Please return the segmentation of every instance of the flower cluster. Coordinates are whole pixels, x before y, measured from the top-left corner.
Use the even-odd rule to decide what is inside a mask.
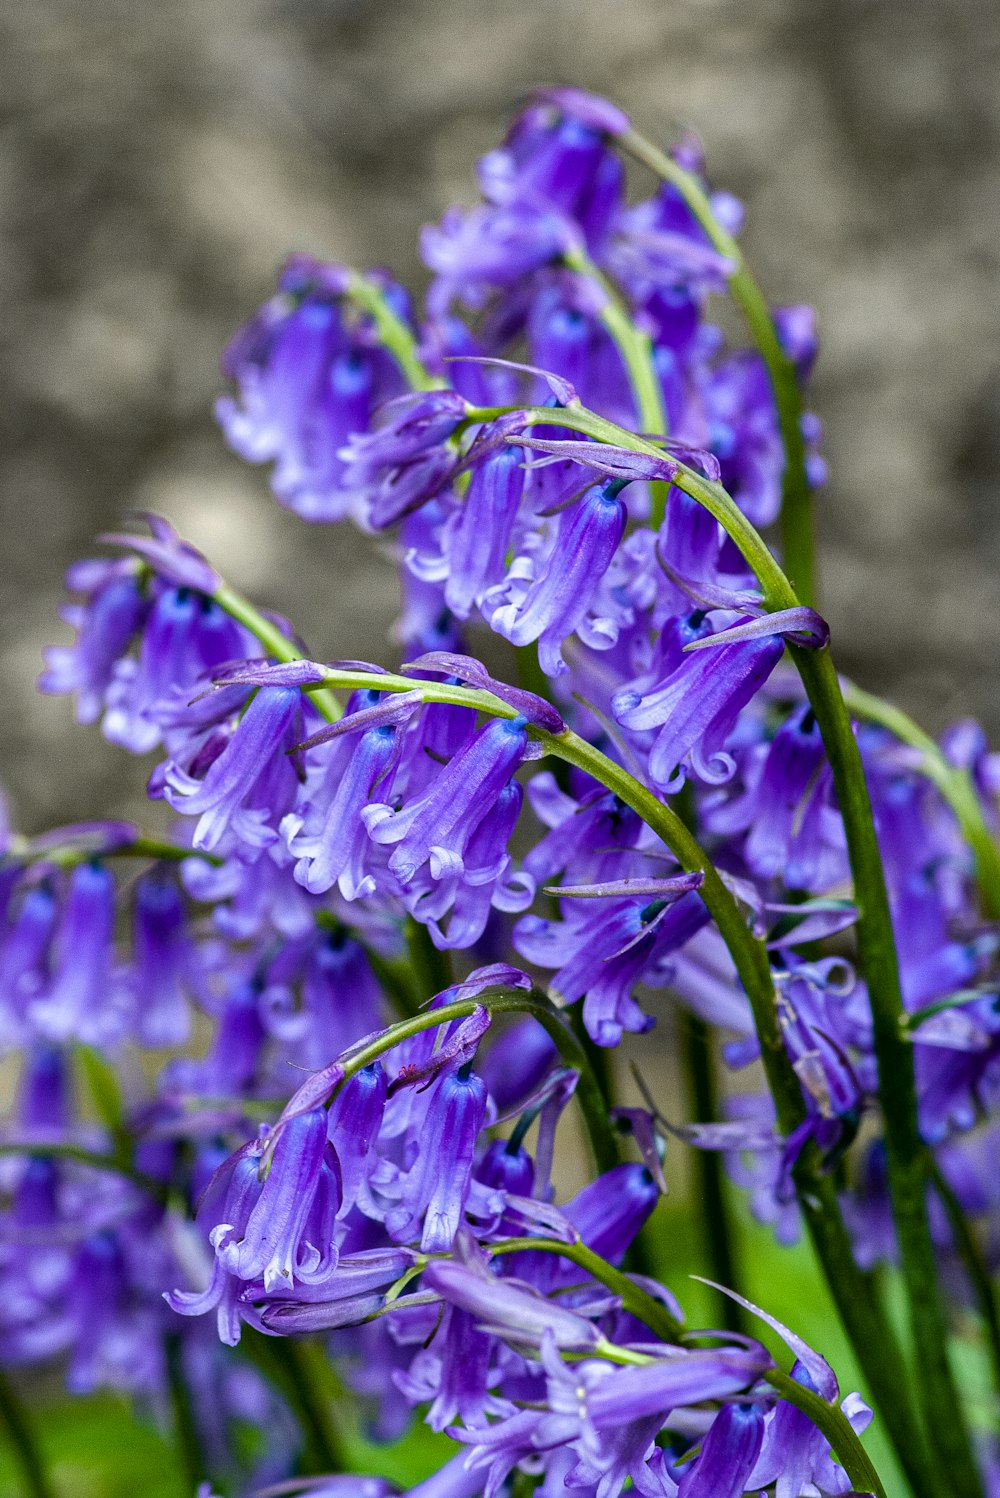
[[[620,148],[634,140],[628,118],[607,102],[562,88],[538,94],[478,169],[479,206],[450,210],[421,239],[431,279],[422,313],[393,281],[296,256],[223,357],[232,390],[216,407],[225,438],[247,461],[270,464],[274,497],[309,522],[351,522],[394,546],[403,580],[402,667],[312,659],[288,622],[255,609],[159,517],[141,534],[103,537],[124,555],[78,563],[68,577],[75,642],[49,649],[41,690],[74,697],[77,717],[134,754],[156,753],[148,790],[171,824],[163,839],[123,823],[82,823],[32,839],[4,831],[0,884],[0,1042],[20,1057],[20,1083],[0,1162],[0,1363],[16,1368],[62,1357],[73,1391],[123,1386],[166,1422],[179,1381],[189,1392],[202,1479],[243,1485],[323,1472],[336,1459],[284,1358],[298,1337],[320,1337],[375,1439],[395,1439],[416,1410],[456,1445],[420,1498],[580,1493],[586,1498],[846,1494],[876,1480],[857,1437],[872,1413],[795,1334],[724,1286],[727,1332],[690,1330],[641,1233],[664,1193],[667,1137],[679,1135],[726,1169],[782,1243],[826,1212],[837,1306],[874,1293],[868,1269],[912,1261],[921,1216],[960,1303],[1000,1267],[1000,1197],[990,1159],[1000,1128],[1000,1003],[995,845],[1000,768],[974,724],[957,725],[938,744],[866,698],[849,722],[827,656],[827,624],[793,592],[757,528],[796,523],[789,507],[823,482],[818,423],[800,405],[817,346],[809,308],[775,309],[759,347],[730,347],[709,314],[739,268],[740,204],[706,189],[698,147],[685,139],[647,200],[628,198]],[[722,1040],[726,1065],[751,1078],[714,1119],[684,1120],[672,1100],[616,1109],[593,1061],[668,1012]],[[580,1105],[596,1164],[593,1179],[571,1193],[558,1166],[557,1134],[568,1107]],[[899,1208],[899,1107],[913,1106],[907,1160],[923,1172],[905,1224]],[[902,1407],[882,1411],[918,1498],[929,1494]],[[386,1494],[385,1482],[333,1474],[312,1492]],[[761,1316],[792,1351],[789,1375],[748,1328]],[[885,1086],[886,1045],[902,1046],[913,1095]],[[886,953],[896,941],[899,1009],[886,1026]],[[866,789],[885,921],[861,831]],[[854,1342],[878,1401],[881,1352]],[[1000,1468],[984,1440],[979,1461],[993,1483]],[[271,1433],[248,1457],[247,1422]]]

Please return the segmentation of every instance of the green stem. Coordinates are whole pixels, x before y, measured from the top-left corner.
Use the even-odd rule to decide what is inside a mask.
[[[306,1445],[302,1460],[306,1475],[348,1472],[351,1465],[333,1415],[334,1402],[329,1389],[325,1389],[333,1375],[322,1349],[316,1344],[306,1340],[268,1337],[245,1325],[241,1345],[247,1354],[283,1393],[296,1414]]]
[[[302,654],[280,629],[250,602],[223,580],[218,585],[213,595],[214,600],[231,617],[243,624],[278,662],[289,663],[304,659]],[[324,718],[329,722],[337,721],[344,711],[332,694],[321,691],[312,695],[313,701]]]
[[[966,1215],[944,1176],[932,1150],[928,1149],[926,1156],[928,1176],[947,1216],[959,1254],[966,1270],[983,1322],[995,1387],[1000,1393],[1000,1309],[995,1288]]]
[[[416,339],[407,325],[390,306],[381,288],[362,275],[352,274],[348,287],[348,294],[352,301],[372,319],[380,342],[395,360],[407,381],[415,391],[444,388],[448,382],[431,374],[420,358]]]
[[[715,248],[734,266],[727,280],[732,297],[739,306],[766,367],[773,390],[785,460],[782,481],[781,533],[785,566],[802,601],[815,602],[816,586],[811,494],[806,469],[806,454],[802,426],[802,403],[794,366],[783,350],[765,296],[748,267],[739,245],[717,220],[708,197],[696,175],[688,171],[636,131],[629,131],[617,139],[622,148],[678,190]]]
[[[600,296],[599,319],[619,351],[633,394],[640,430],[652,434],[667,435],[668,419],[661,385],[653,360],[652,339],[636,325],[613,285],[580,246],[564,253],[564,261],[568,267],[595,284]],[[664,482],[654,482],[650,487],[652,507],[650,524],[657,530],[663,519],[669,486]]]
[[[409,965],[417,990],[421,995],[421,1002],[441,993],[449,987],[453,981],[448,954],[435,947],[427,926],[408,916],[405,925],[405,935]]]
[[[733,1226],[726,1198],[721,1157],[717,1151],[695,1150],[696,1197],[703,1250],[709,1267],[709,1277],[720,1284],[741,1292],[742,1278],[737,1264]],[[694,1122],[711,1122],[719,1116],[718,1100],[710,1029],[698,1016],[686,1012],[679,1015],[684,1069],[688,1087],[690,1113]],[[737,1333],[749,1330],[742,1308],[732,1297],[716,1294],[717,1308],[721,1317],[720,1324]]]
[[[500,1241],[489,1244],[491,1256],[533,1251],[549,1253],[566,1259],[585,1271],[620,1298],[624,1309],[632,1314],[664,1342],[677,1343],[683,1340],[685,1329],[682,1323],[659,1301],[581,1241],[569,1242],[537,1237],[527,1237]]]
[[[824,1435],[848,1476],[854,1490],[860,1494],[870,1494],[877,1498],[886,1498],[885,1489],[873,1464],[857,1435],[839,1406],[825,1400],[813,1390],[807,1388],[782,1370],[774,1369],[763,1375],[764,1379],[788,1402],[800,1409]]]
[[[185,1378],[181,1355],[182,1339],[177,1333],[168,1333],[164,1338],[164,1351],[168,1383],[174,1420],[175,1440],[180,1460],[190,1492],[195,1493],[199,1485],[208,1475],[194,1411],[190,1389]]]
[[[957,1494],[978,1498],[983,1491],[970,1446],[968,1432],[948,1356],[948,1328],[927,1212],[923,1143],[919,1131],[914,1054],[903,1027],[905,1016],[889,901],[863,764],[830,654],[789,647],[817,719],[831,766],[845,830],[859,916],[856,927],[858,946],[870,1000],[891,1195],[916,1356],[919,1392],[930,1443]]]
[[[832,771],[845,831],[859,917],[855,930],[872,1009],[874,1040],[885,1126],[889,1181],[918,1367],[918,1390],[932,1447],[963,1498],[978,1498],[982,1491],[948,1358],[947,1325],[926,1209],[912,1047],[906,1043],[897,955],[886,886],[863,766],[849,715],[829,652],[789,646],[821,731]],[[801,601],[760,535],[722,487],[682,467],[674,482],[707,508],[724,527],[758,578],[768,611],[797,607]],[[656,451],[651,445],[591,412],[573,407],[561,413],[560,420],[602,440],[640,452]],[[702,892],[747,985],[738,955],[714,908],[717,894],[707,878]],[[763,1036],[763,1057],[783,1133],[784,1086],[775,1091]],[[756,1016],[753,990],[746,988]]]
[[[815,1252],[843,1326],[901,1466],[917,1498],[937,1498],[940,1488],[909,1398],[909,1376],[896,1333],[885,1312],[873,1279],[859,1271],[831,1177],[816,1174],[815,1151],[811,1149],[812,1160],[804,1153],[793,1172],[799,1202]]]
[[[601,1092],[581,1046],[559,1013],[547,998],[537,991],[494,990],[419,1013],[398,1023],[354,1051],[345,1063],[344,1082],[399,1044],[422,1031],[471,1015],[476,1009],[485,1008],[490,1014],[517,1013],[530,1015],[542,1024],[555,1044],[563,1062],[579,1074],[575,1097],[580,1104],[596,1164],[602,1173],[619,1162],[617,1142],[607,1117]]]
[[[17,1463],[20,1468],[24,1492],[31,1498],[53,1498],[54,1491],[50,1483],[33,1429],[31,1420],[8,1375],[0,1369],[0,1423],[5,1429]]]
[[[973,852],[984,914],[991,920],[1000,920],[1000,850],[984,819],[982,807],[971,777],[967,771],[951,765],[934,739],[900,709],[842,679],[841,686],[847,708],[854,716],[884,727],[902,742],[917,750],[920,756],[913,768],[932,782],[955,815],[963,836]]]

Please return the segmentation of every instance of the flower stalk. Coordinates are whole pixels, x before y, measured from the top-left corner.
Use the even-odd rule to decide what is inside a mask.
[[[478,994],[475,998],[461,999],[426,1010],[401,1021],[354,1050],[344,1063],[343,1084],[391,1049],[422,1031],[470,1016],[478,1009],[485,1008],[490,1014],[509,1013],[529,1015],[542,1025],[554,1043],[564,1064],[577,1072],[579,1077],[575,1095],[580,1105],[592,1152],[599,1170],[608,1170],[618,1163],[617,1141],[609,1121],[601,1092],[581,1045],[547,997],[539,992],[499,989]]]
[[[20,1471],[23,1490],[27,1498],[56,1498],[55,1491],[50,1482],[44,1461],[36,1439],[31,1420],[10,1379],[4,1372],[0,1371],[0,1425],[4,1428]]]
[[[657,1300],[626,1274],[612,1265],[581,1241],[569,1242],[539,1237],[523,1237],[490,1243],[490,1251],[493,1256],[535,1251],[553,1254],[565,1259],[583,1270],[621,1299],[622,1307],[644,1323],[655,1336],[666,1342],[675,1343],[684,1341],[685,1327],[661,1301]]]
[[[281,663],[291,663],[304,659],[303,654],[281,630],[248,600],[224,580],[220,580],[213,593],[214,600],[228,615],[248,629],[274,659]],[[342,714],[341,706],[331,694],[321,692],[312,696],[317,709],[328,722],[336,722]]]
[[[582,770],[620,797],[665,842],[686,872],[703,874],[700,892],[730,953],[751,1006],[763,1064],[782,1135],[790,1135],[805,1117],[801,1089],[783,1042],[769,957],[764,943],[751,933],[743,912],[711,861],[675,811],[621,766],[569,729],[555,735],[533,725],[530,733],[551,754]],[[897,1374],[902,1362],[895,1335],[865,1276],[857,1268],[832,1179],[821,1172],[813,1145],[802,1151],[793,1172],[799,1201],[812,1240],[852,1346],[883,1414],[901,1462],[921,1498],[931,1498],[920,1453],[923,1444]],[[464,704],[496,717],[515,718],[517,710],[487,691],[448,683],[416,682],[413,677],[385,674],[375,677],[380,692],[419,692],[425,702]],[[352,690],[373,680],[368,672],[331,669],[324,672],[324,685]],[[594,1117],[605,1118],[603,1099],[594,1084]],[[589,1129],[593,1129],[591,1109],[583,1105]],[[379,1040],[379,1053],[396,1042]],[[432,1024],[444,1010],[430,1011]]]
[[[734,237],[720,224],[698,178],[637,131],[631,129],[616,138],[620,147],[678,190],[715,247],[733,266],[728,278],[729,291],[742,312],[768,372],[774,395],[785,458],[780,524],[785,568],[801,601],[813,606],[817,600],[817,585],[811,496],[806,469],[806,453],[802,427],[802,406],[794,366],[781,346],[767,302]]]
[[[779,1369],[773,1369],[764,1374],[765,1380],[785,1399],[801,1410],[822,1432],[845,1469],[856,1494],[870,1494],[874,1498],[887,1498],[886,1491],[874,1466],[863,1445],[841,1409]]]
[[[946,1319],[927,1212],[912,1049],[903,1037],[904,1010],[888,895],[863,765],[830,653],[788,645],[816,718],[831,766],[844,825],[859,917],[857,924],[858,946],[871,1000],[882,1109],[885,1121],[890,1186],[910,1315],[921,1403],[932,1444],[953,1473],[957,1492],[975,1498],[982,1492],[948,1355]],[[675,481],[721,523],[758,578],[768,612],[797,608],[802,601],[761,537],[720,484],[706,480],[682,465]],[[754,1010],[768,1079],[783,1132],[799,1087],[793,1072],[783,1082],[768,1061],[784,1049],[776,1017],[770,1018],[754,995],[764,993],[762,964],[736,930],[725,900],[720,899],[708,871],[702,893],[738,966]],[[640,453],[656,452],[652,445],[581,408],[561,419],[594,437]],[[661,805],[646,791],[643,798]],[[683,867],[689,867],[672,843]]]

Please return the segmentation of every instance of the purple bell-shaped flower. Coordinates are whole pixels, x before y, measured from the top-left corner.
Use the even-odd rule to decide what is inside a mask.
[[[539,565],[530,555],[516,559],[505,581],[488,591],[483,604],[483,613],[491,628],[520,648],[538,640],[539,662],[546,674],[555,677],[567,669],[560,649],[566,638],[577,631],[584,643],[595,649],[609,649],[617,639],[618,623],[612,615],[591,612],[599,586],[612,561],[624,532],[628,512],[619,495],[624,483],[616,480],[589,488],[582,497],[561,513],[549,554]]]

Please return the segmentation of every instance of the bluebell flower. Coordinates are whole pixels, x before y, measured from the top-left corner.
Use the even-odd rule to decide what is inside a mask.
[[[63,1048],[44,1043],[36,1043],[26,1053],[17,1099],[16,1114],[18,1137],[40,1142],[64,1140],[68,1135],[71,1117],[69,1064]]]
[[[143,628],[138,658],[124,657],[117,662],[107,694],[103,728],[106,738],[136,753],[147,753],[161,741],[163,727],[156,719],[156,708],[165,701],[191,695],[196,682],[216,667],[253,654],[255,646],[249,633],[236,623],[210,598],[183,587],[160,589]]]
[[[222,397],[215,412],[230,445],[250,462],[274,462],[272,486],[278,501],[309,521],[336,521],[349,513],[355,500],[342,452],[350,438],[369,429],[373,409],[402,389],[402,380],[392,358],[344,313],[348,274],[340,268],[297,255],[284,267],[276,295],[234,336],[223,357],[223,372],[238,386],[238,398]]]
[[[438,1252],[449,1249],[459,1228],[468,1196],[478,1136],[485,1121],[487,1097],[484,1083],[467,1065],[446,1075],[435,1089],[427,1113],[418,1159],[404,1179],[399,1206],[388,1213],[386,1227],[398,1242],[418,1237],[423,1252]]]
[[[500,206],[489,204],[466,210],[454,206],[446,211],[437,225],[424,227],[420,243],[422,260],[436,276],[427,302],[433,315],[444,315],[456,299],[473,308],[482,306],[490,288],[513,286],[524,277],[558,260],[574,241],[573,227],[554,209],[514,202]]]
[[[489,1427],[451,1430],[451,1435],[472,1447],[470,1465],[489,1470],[486,1492],[496,1492],[507,1471],[528,1456],[571,1448],[577,1460],[565,1480],[595,1486],[598,1498],[614,1498],[629,1477],[641,1491],[670,1493],[645,1474],[645,1466],[657,1450],[653,1439],[675,1411],[747,1391],[771,1362],[762,1346],[676,1352],[641,1366],[622,1369],[604,1361],[587,1359],[569,1366],[558,1356],[551,1332],[542,1345],[542,1359],[546,1375],[545,1409],[519,1412]]]
[[[29,1007],[29,1020],[38,1035],[56,1041],[74,1040],[100,1045],[121,1037],[126,1021],[124,995],[114,976],[115,883],[111,872],[101,864],[88,862],[72,870],[54,943],[50,979]]]
[[[516,559],[504,582],[487,591],[481,611],[492,629],[520,648],[538,640],[539,662],[546,675],[556,676],[567,670],[561,648],[567,637],[576,632],[593,649],[609,649],[617,639],[618,623],[613,617],[591,612],[598,589],[624,534],[627,510],[619,495],[621,480],[594,486],[560,515],[550,552],[540,565],[530,555]]]
[[[772,314],[776,332],[786,357],[793,363],[799,383],[804,386],[809,380],[819,349],[815,309],[807,305],[799,304],[774,308]]]
[[[970,1130],[984,1114],[992,1112],[1000,1098],[1000,1011],[997,994],[969,991],[967,1003],[934,1013],[911,1030],[915,1053],[921,1133],[927,1142],[938,1143],[955,1130]]]
[[[625,875],[632,869],[636,849],[644,839],[644,825],[638,815],[614,794],[599,786],[592,787],[577,799],[560,788],[551,772],[544,771],[532,777],[526,791],[534,814],[549,830],[526,855],[523,865],[539,885],[554,883],[571,869],[574,881],[595,882]]]
[[[592,1039],[601,1046],[618,1045],[625,1030],[641,1034],[651,1028],[655,1019],[644,1013],[633,996],[633,989],[644,976],[654,977],[657,964],[696,933],[709,919],[700,897],[685,892],[697,886],[698,876],[684,876],[671,895],[652,900],[601,900],[598,914],[591,914],[590,901],[571,902],[563,921],[549,921],[537,916],[522,917],[513,936],[519,953],[540,966],[557,969],[548,987],[558,1003],[573,1003],[583,998],[583,1020]]]
[[[495,203],[549,206],[577,224],[591,248],[597,252],[624,191],[624,174],[619,157],[609,148],[605,134],[610,112],[573,107],[580,104],[567,93],[551,92],[537,97],[514,122],[503,147],[482,158],[477,167],[477,179],[484,196]]]
[[[467,403],[455,391],[444,389],[399,396],[381,409],[374,429],[354,437],[342,450],[346,483],[351,486],[360,518],[373,529],[384,529],[437,495],[457,473],[461,455],[451,439],[467,413]]]
[[[169,520],[155,512],[138,511],[135,518],[145,522],[151,534],[128,532],[102,533],[98,539],[106,544],[123,547],[162,582],[175,588],[193,591],[206,597],[213,597],[221,580],[218,573],[195,546],[181,536]]]
[[[370,836],[376,843],[392,846],[388,867],[405,887],[425,864],[429,864],[433,879],[464,865],[463,859],[473,834],[500,796],[528,749],[528,735],[524,718],[490,721],[448,764],[438,770],[427,792],[395,809],[387,804],[372,803],[361,812]]]
[[[554,93],[528,106],[515,123],[503,148],[490,153],[479,162],[477,177],[487,203],[471,210],[449,208],[438,225],[425,228],[421,241],[422,258],[438,277],[428,297],[431,312],[440,316],[456,297],[473,307],[481,306],[492,289],[510,287],[559,260],[567,249],[581,242],[599,256],[623,193],[624,175],[620,160],[607,146],[604,126],[610,117],[607,110],[575,109],[579,101],[562,100]]]
[[[297,1286],[288,1290],[278,1287],[268,1296],[254,1293],[262,1324],[271,1332],[281,1335],[306,1334],[350,1327],[361,1323],[385,1306],[387,1290],[418,1262],[416,1254],[406,1247],[391,1245],[340,1255],[335,1273],[327,1279]]]
[[[718,566],[720,551],[720,530],[718,523],[708,510],[683,491],[674,487],[670,492],[659,540],[658,556],[677,576],[693,580],[714,580]],[[680,615],[686,614],[692,604],[676,584],[668,592],[671,612]]]
[[[826,889],[842,880],[846,870],[842,827],[833,800],[832,775],[814,715],[808,706],[786,719],[770,742],[745,757],[741,766],[746,783],[743,793],[705,806],[706,825],[728,839],[746,831],[742,854],[752,872],[764,879],[780,878],[787,889]]]
[[[340,1167],[342,1189],[340,1215],[344,1215],[363,1197],[367,1203],[366,1187],[368,1175],[375,1162],[376,1145],[386,1105],[388,1083],[384,1069],[378,1061],[360,1071],[340,1088],[330,1107],[328,1115],[328,1135],[336,1151]]]
[[[780,512],[784,453],[770,379],[762,359],[756,353],[740,352],[730,356],[714,370],[705,390],[710,424],[710,446],[720,462],[722,483],[749,520],[759,528],[773,523]]]
[[[429,1342],[419,1349],[408,1370],[397,1375],[397,1384],[412,1404],[430,1404],[424,1420],[432,1430],[442,1431],[460,1418],[466,1424],[478,1423],[488,1414],[506,1412],[507,1400],[490,1397],[489,1385],[498,1381],[498,1371],[493,1365],[494,1343],[491,1337],[479,1329],[473,1316],[453,1305],[447,1305]]]
[[[69,591],[80,596],[82,601],[63,606],[59,615],[77,630],[77,638],[73,646],[51,646],[45,650],[46,670],[39,676],[38,687],[43,693],[74,695],[77,721],[92,724],[102,715],[117,663],[128,651],[148,614],[149,602],[141,586],[137,565],[131,561],[92,560],[76,563],[65,574]]]
[[[30,1034],[27,1016],[30,1003],[43,988],[48,972],[50,945],[58,913],[58,903],[51,883],[46,881],[20,890],[16,885],[0,931],[0,1044],[13,1045],[22,1043]]]
[[[515,914],[528,908],[535,894],[535,882],[529,874],[512,870],[509,845],[521,808],[524,793],[518,782],[511,780],[503,787],[493,805],[488,808],[469,837],[461,854],[438,847],[406,889],[402,900],[415,919],[428,928],[433,944],[441,950],[468,948],[476,943],[484,933],[492,909]]]
[[[300,986],[301,1002],[309,1023],[305,1037],[295,1048],[298,1061],[309,1069],[321,1067],[347,1050],[359,1037],[379,1029],[385,1023],[385,998],[363,946],[343,927],[328,929],[315,925],[304,947],[294,954],[294,981]]]
[[[599,1175],[559,1208],[550,1208],[550,1231],[563,1233],[568,1237],[580,1240],[602,1258],[619,1265],[660,1199],[662,1189],[644,1164],[629,1161]],[[546,1294],[561,1296],[561,1302],[581,1315],[591,1314],[593,1285],[581,1286],[579,1268],[555,1255],[528,1250],[506,1258],[510,1271]],[[671,1311],[682,1319],[681,1309],[662,1285],[652,1291],[666,1302]],[[539,1131],[539,1166],[543,1166],[542,1152],[550,1148]],[[534,1196],[541,1196],[537,1170]],[[559,1109],[569,1099],[555,1097]],[[542,1187],[547,1183],[547,1175],[543,1175]]]
[[[285,752],[303,737],[299,727],[300,695],[296,689],[273,687],[259,690],[201,778],[171,762],[165,769],[165,797],[178,813],[199,818],[192,840],[195,847],[209,851],[218,848],[228,833],[252,850],[259,850],[278,840],[276,825],[295,796],[296,778]],[[257,801],[263,782],[275,795]]]
[[[568,287],[552,284],[542,288],[529,306],[527,330],[532,361],[541,367],[557,370],[568,379],[586,406],[603,411],[618,409],[614,398],[609,402],[600,377],[594,378],[600,366],[601,345],[607,342],[607,335],[597,321],[593,305],[575,306]],[[623,377],[619,359],[615,395],[627,394],[627,383]]]
[[[160,1078],[161,1093],[168,1098],[179,1092],[203,1093],[212,1096],[239,1094],[250,1090],[259,1078],[266,1035],[261,1015],[261,994],[259,981],[240,977],[228,983],[224,989],[217,1028],[207,1055],[200,1059],[184,1057],[168,1064]]]
[[[562,1212],[584,1242],[596,1253],[613,1263],[620,1263],[629,1247],[652,1212],[660,1197],[660,1190],[646,1166],[635,1162],[627,1162],[604,1173],[584,1187],[562,1208]]]
[[[965,771],[970,775],[979,795],[985,816],[994,827],[997,820],[996,803],[1000,790],[1000,753],[990,749],[989,742],[981,725],[972,719],[961,719],[945,729],[940,738],[941,749],[950,764]]]
[[[865,1104],[864,1093],[849,1055],[850,1033],[843,1011],[843,989],[833,982],[824,983],[820,971],[803,966],[779,977],[779,1020],[789,1058],[803,1088],[807,1109],[805,1119],[787,1138],[783,1153],[783,1167],[788,1172],[808,1138],[814,1139],[828,1167],[833,1165],[856,1136]],[[790,1180],[778,1188],[791,1196],[794,1190]]]
[[[756,1405],[735,1403],[723,1406],[710,1427],[696,1461],[683,1470],[678,1489],[678,1498],[742,1498],[756,1465],[764,1434],[764,1416]]]
[[[656,684],[622,688],[612,697],[616,720],[629,730],[654,734],[648,751],[648,773],[653,784],[663,790],[676,790],[684,781],[679,769],[688,764],[697,777],[711,784],[721,784],[733,775],[736,763],[724,747],[741,711],[762,686],[780,660],[785,645],[778,634],[721,644],[707,651],[685,651],[675,664],[668,660],[665,674]]]
[[[162,1315],[155,1301],[136,1295],[136,1287],[120,1234],[103,1231],[91,1234],[79,1246],[66,1296],[66,1309],[74,1334],[66,1375],[67,1388],[75,1394],[90,1394],[102,1386],[118,1387],[147,1398],[163,1389],[165,1384],[162,1343]]]
[[[751,1489],[777,1483],[777,1491],[807,1491],[810,1484],[823,1493],[847,1495],[853,1491],[842,1466],[835,1460],[825,1436],[801,1410],[784,1400],[780,1400],[765,1414],[760,1452],[747,1484]],[[715,1286],[775,1330],[795,1355],[791,1377],[833,1405],[838,1402],[840,1393],[836,1376],[827,1361],[801,1338],[776,1318],[728,1288]],[[840,1409],[856,1433],[864,1432],[871,1419],[871,1411],[857,1393],[840,1400]],[[707,1488],[703,1498],[710,1498]]]
[[[301,1281],[327,1281],[336,1268],[338,1255],[333,1233],[341,1198],[339,1166],[327,1139],[326,1111],[316,1109],[292,1116],[270,1135],[243,1147],[217,1171],[199,1210],[199,1221],[210,1228],[209,1239],[215,1254],[210,1282],[203,1292],[173,1291],[165,1297],[179,1315],[197,1316],[215,1308],[221,1340],[232,1345],[239,1340],[240,1322],[256,1284],[267,1294],[278,1287],[291,1288]]]
[[[406,562],[400,572],[401,611],[392,627],[392,638],[399,644],[405,659],[435,650],[462,650],[461,623],[446,605],[442,589],[443,573],[440,550],[445,521],[446,494],[442,493],[403,516],[399,533],[400,550]],[[430,575],[424,570],[423,559],[429,555],[432,559]]]
[[[397,729],[392,721],[376,722],[364,731],[351,732],[352,716],[380,702],[379,693],[374,691],[356,694],[341,725],[347,732],[328,747],[315,749],[309,756],[307,780],[295,809],[284,818],[280,830],[295,861],[295,879],[312,894],[324,893],[336,884],[344,898],[351,901],[373,893],[377,887],[376,867],[361,813],[377,793],[381,802],[391,791],[393,766],[398,756]]]
[[[524,489],[525,476],[521,452],[515,446],[501,446],[473,468],[469,484],[459,508],[448,521],[443,544],[447,567],[444,595],[448,607],[458,618],[465,619],[481,601],[487,589],[502,579],[506,564],[506,556]]]
[[[492,1188],[522,1196],[531,1195],[535,1171],[534,1162],[523,1146],[515,1140],[497,1139],[490,1144],[476,1168],[476,1178]]]
[[[478,1474],[468,1470],[463,1452],[449,1461],[432,1476],[408,1490],[407,1498],[475,1498],[481,1489],[482,1480]],[[359,1497],[366,1498],[366,1494]]]
[[[130,988],[136,1033],[142,1044],[155,1047],[181,1045],[188,1037],[191,1026],[190,994],[193,976],[193,956],[183,900],[175,880],[162,870],[155,870],[137,880],[134,890],[132,965],[126,979]]]
[[[613,241],[608,252],[608,265],[636,302],[645,307],[659,292],[680,290],[690,296],[701,311],[708,293],[723,290],[733,266],[713,245],[679,190],[665,182],[653,197],[622,210],[615,219]],[[714,205],[722,211],[731,228],[739,225],[739,206],[727,195],[715,195]]]
[[[340,1178],[335,1156],[327,1157],[327,1118],[322,1108],[291,1117],[276,1133],[254,1148],[259,1177],[263,1173],[260,1189],[244,1221],[217,1225],[210,1237],[220,1265],[242,1281],[262,1279],[266,1292],[282,1281],[290,1287],[297,1278],[323,1278],[337,1265],[332,1225],[340,1205]],[[312,1225],[323,1230],[314,1243],[307,1235]],[[319,1197],[322,1210],[317,1214],[312,1211]]]
[[[478,1324],[518,1346],[538,1349],[547,1335],[562,1350],[580,1351],[594,1348],[600,1336],[592,1322],[565,1307],[559,1300],[546,1298],[531,1285],[507,1277],[499,1278],[476,1256],[465,1255],[461,1261],[455,1258],[438,1260],[428,1265],[422,1278],[423,1284],[453,1305],[475,1317]]]

